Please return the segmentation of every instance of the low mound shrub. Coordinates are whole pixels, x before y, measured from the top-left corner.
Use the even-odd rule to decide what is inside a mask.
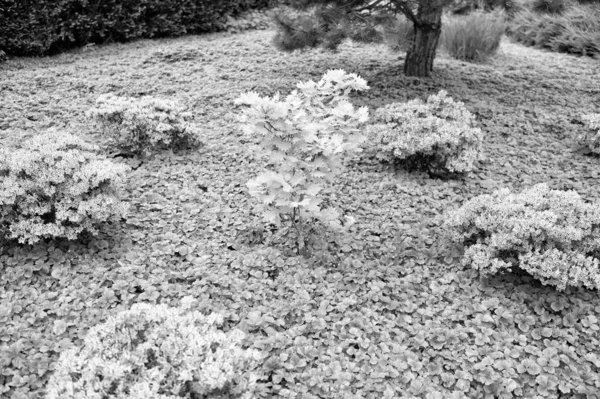
[[[452,57],[460,60],[469,61],[484,61],[495,54],[499,48],[501,38],[505,30],[505,25],[504,18],[498,13],[491,13],[475,12],[468,15],[460,17],[450,17],[444,20],[441,37],[441,44]]]
[[[75,240],[81,232],[86,231],[96,235],[99,222],[120,221],[128,207],[118,198],[118,191],[122,186],[129,167],[114,163],[97,155],[97,148],[70,134],[54,131],[38,135],[23,143],[24,148],[16,150],[0,149],[0,236],[11,239],[17,239],[21,243],[33,244],[44,238],[56,238],[60,237]]]
[[[169,37],[227,30],[228,17],[235,17],[244,11],[264,9],[274,5],[275,1],[267,0],[108,0],[96,2],[76,0],[37,0],[35,1],[5,1],[0,4],[0,49],[13,56],[29,56],[52,55],[70,48],[80,47],[90,43],[99,44],[111,42],[123,42],[141,38]]]
[[[376,110],[373,123],[367,127],[367,134],[378,152],[378,157],[387,160],[398,161],[410,170],[426,170],[433,174],[450,172],[455,173],[466,173],[474,170],[476,162],[479,158],[483,135],[480,129],[474,127],[475,119],[462,102],[456,102],[448,96],[446,91],[442,90],[436,95],[431,95],[426,102],[416,99],[403,103],[392,103]]]
[[[567,8],[565,0],[534,0],[531,5],[531,10],[538,13],[547,14],[563,14]]]
[[[368,120],[368,111],[366,107],[355,110],[348,97],[351,90],[368,90],[367,82],[354,74],[348,74],[342,70],[332,70],[327,72],[319,82],[304,82],[297,85],[299,91],[295,90],[282,101],[278,93],[273,97],[262,97],[252,91],[237,98],[235,104],[250,106],[244,108],[240,119],[246,133],[259,137],[263,156],[268,157],[266,171],[247,183],[251,195],[260,201],[260,206],[267,222],[280,226],[283,220],[290,221],[298,233],[299,252],[305,256],[304,221],[316,219],[333,228],[341,227],[338,212],[333,208],[322,208],[318,194],[324,189],[326,183],[342,171],[341,154],[362,150],[359,146],[365,139],[359,127]]]
[[[582,56],[596,57],[600,55],[600,7],[592,5],[580,5],[567,9],[563,15],[553,15],[541,14],[526,10],[517,13],[507,27],[507,35],[516,41],[528,46],[533,46],[558,52]]]
[[[546,285],[552,285],[563,291],[567,286],[595,288],[600,288],[600,242],[597,237],[600,232],[600,205],[585,203],[575,191],[550,190],[546,184],[539,184],[519,194],[513,194],[507,189],[499,190],[490,195],[482,195],[469,200],[459,209],[448,214],[445,224],[450,239],[466,248],[462,263],[479,271],[481,277],[519,269],[528,273]]]
[[[587,147],[592,153],[600,154],[600,114],[589,114],[587,115],[583,115],[582,118],[588,131],[578,137],[579,143]]]
[[[143,97],[139,99],[116,96],[112,94],[103,94],[96,101],[96,107],[88,111],[88,117],[93,117],[97,121],[103,132],[109,139],[110,143],[121,150],[138,155],[148,155],[157,150],[170,148],[174,150],[201,145],[200,132],[191,122],[193,118],[192,114],[173,101],[148,97]]]
[[[47,385],[47,399],[101,399],[120,398],[124,399],[233,398],[253,398],[252,393],[256,378],[251,372],[256,351],[242,349],[240,344],[245,334],[239,330],[233,330],[226,333],[217,329],[224,319],[218,314],[205,315],[187,308],[190,302],[182,308],[170,308],[164,305],[136,304],[129,310],[119,313],[102,324],[89,329],[82,348],[74,348],[62,353],[57,361],[55,371]]]

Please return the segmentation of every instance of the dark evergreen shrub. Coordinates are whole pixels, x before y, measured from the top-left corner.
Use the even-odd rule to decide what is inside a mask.
[[[117,41],[123,42],[134,39],[179,36],[184,34],[213,32],[223,30],[227,15],[235,16],[241,12],[253,9],[263,9],[275,4],[274,0],[105,0],[100,2],[83,0],[1,0],[0,5],[0,49],[9,55],[22,56],[49,55],[90,43],[98,44]]]

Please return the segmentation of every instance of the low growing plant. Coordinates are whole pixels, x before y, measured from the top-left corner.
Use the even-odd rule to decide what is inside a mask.
[[[116,147],[137,155],[148,155],[154,151],[167,148],[178,149],[201,144],[199,131],[191,122],[193,116],[174,101],[149,97],[143,97],[139,99],[116,96],[112,94],[103,94],[96,101],[97,106],[88,111],[87,116],[95,118],[101,127],[103,132]]]
[[[499,12],[493,13],[475,12],[464,16],[454,17],[450,17],[444,22],[441,37],[441,44],[453,58],[466,61],[484,61],[497,53],[505,28],[504,17]]]
[[[122,186],[130,167],[114,163],[97,155],[98,148],[70,134],[55,131],[38,135],[23,143],[25,148],[16,150],[0,149],[0,235],[24,243],[33,244],[44,238],[64,237],[73,240],[84,230],[96,235],[99,222],[119,221],[128,208],[118,197],[118,191]]]
[[[311,81],[297,84],[299,91],[295,90],[282,101],[278,92],[273,98],[260,96],[255,92],[246,93],[236,99],[235,103],[251,106],[244,109],[241,119],[247,133],[259,135],[263,154],[268,156],[267,170],[247,183],[251,195],[259,200],[266,220],[278,226],[287,218],[298,233],[299,252],[306,256],[303,224],[310,219],[317,219],[334,228],[340,228],[339,213],[333,208],[322,209],[321,200],[318,195],[329,181],[342,170],[341,157],[343,153],[360,151],[359,146],[365,139],[358,128],[369,119],[366,106],[356,110],[348,100],[349,91],[368,89],[366,81],[354,74],[348,74],[342,70],[329,70],[318,83]]]
[[[479,271],[482,277],[519,268],[527,272],[545,285],[554,285],[559,290],[563,290],[568,286],[585,286],[589,288],[600,288],[600,242],[597,237],[600,232],[600,205],[585,203],[575,191],[550,190],[546,184],[539,184],[519,194],[513,194],[507,189],[499,190],[490,195],[482,195],[469,200],[459,209],[448,214],[445,224],[448,229],[448,235],[451,240],[466,247],[462,263]]]
[[[238,329],[226,333],[215,328],[223,323],[223,317],[218,314],[205,315],[187,308],[193,300],[186,298],[183,308],[170,308],[164,305],[136,304],[129,310],[119,313],[102,324],[90,329],[85,338],[83,347],[71,349],[61,354],[56,364],[56,368],[47,385],[47,399],[126,399],[231,398],[253,398],[252,393],[256,378],[249,370],[253,367],[255,351],[241,349],[240,344],[245,334]]]
[[[428,170],[432,173],[446,172],[461,173],[472,171],[475,167],[474,163],[478,160],[483,136],[481,130],[474,126],[474,116],[460,103],[447,96],[447,91],[442,90],[436,95],[430,96],[426,102],[416,99],[403,103],[392,103],[376,110],[373,124],[367,127],[368,136],[380,152],[379,157],[402,162],[410,170]]]

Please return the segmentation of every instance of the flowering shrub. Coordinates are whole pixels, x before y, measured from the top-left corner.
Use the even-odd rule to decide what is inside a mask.
[[[430,96],[426,102],[416,99],[403,103],[392,103],[376,110],[374,123],[367,127],[367,133],[383,153],[383,158],[390,158],[394,160],[404,160],[407,167],[412,170],[427,169],[431,171],[468,172],[474,170],[474,162],[477,161],[483,136],[480,129],[473,127],[474,116],[460,103],[447,96],[447,92],[443,90],[436,95]]]
[[[125,214],[127,207],[117,198],[117,190],[123,183],[129,167],[113,163],[108,160],[99,158],[94,152],[97,148],[72,135],[59,132],[48,132],[34,137],[23,144],[25,148],[16,150],[0,149],[0,235],[32,244],[43,238],[64,237],[74,240],[84,230],[96,234],[96,223],[118,220]]]
[[[311,81],[297,84],[299,91],[295,90],[281,102],[277,93],[273,98],[262,97],[253,92],[243,94],[234,103],[248,105],[241,119],[247,133],[260,135],[263,153],[269,156],[267,171],[247,183],[251,195],[259,199],[267,221],[280,226],[283,217],[288,217],[299,232],[299,249],[303,252],[302,220],[316,218],[333,227],[340,227],[338,212],[334,208],[321,209],[318,195],[324,187],[342,168],[340,156],[347,151],[360,151],[359,145],[364,139],[358,127],[369,119],[366,106],[356,110],[348,100],[350,90],[364,90],[368,88],[366,81],[354,74],[348,74],[342,70],[329,70],[318,83]]]
[[[255,377],[245,369],[252,365],[255,350],[241,350],[238,345],[245,335],[241,330],[235,330],[225,333],[215,328],[223,323],[223,316],[214,313],[208,316],[188,309],[190,302],[183,301],[183,308],[170,308],[164,305],[136,304],[130,309],[108,318],[106,322],[90,329],[85,339],[83,349],[74,348],[62,353],[56,365],[56,370],[48,382],[47,399],[82,398],[174,399],[179,398],[250,398]]]
[[[578,137],[580,143],[588,147],[593,153],[600,154],[600,114],[590,114],[581,116],[584,121],[589,132]]]
[[[484,195],[471,199],[458,210],[450,213],[446,221],[450,239],[467,246],[462,263],[478,270],[484,276],[518,267],[538,279],[545,285],[555,285],[559,291],[569,286],[585,286],[589,288],[600,288],[600,271],[599,267],[600,251],[600,205],[584,203],[576,192],[568,191],[550,190],[546,184],[539,184],[519,194],[511,194],[508,189],[499,190],[490,195]]]
[[[120,97],[110,94],[103,94],[96,101],[97,107],[88,111],[87,115],[96,119],[113,144],[122,149],[137,154],[149,155],[153,150],[167,148],[177,149],[200,144],[199,130],[190,123],[192,115],[174,101],[144,97],[139,99]]]

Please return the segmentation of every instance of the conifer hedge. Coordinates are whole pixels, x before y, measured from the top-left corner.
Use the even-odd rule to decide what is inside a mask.
[[[233,16],[251,9],[263,9],[273,5],[274,0],[69,0],[3,0],[0,4],[0,50],[12,56],[29,56],[52,55],[68,49],[92,43],[123,42],[140,38],[151,38],[179,36],[189,34],[213,32],[223,30],[226,16]]]

